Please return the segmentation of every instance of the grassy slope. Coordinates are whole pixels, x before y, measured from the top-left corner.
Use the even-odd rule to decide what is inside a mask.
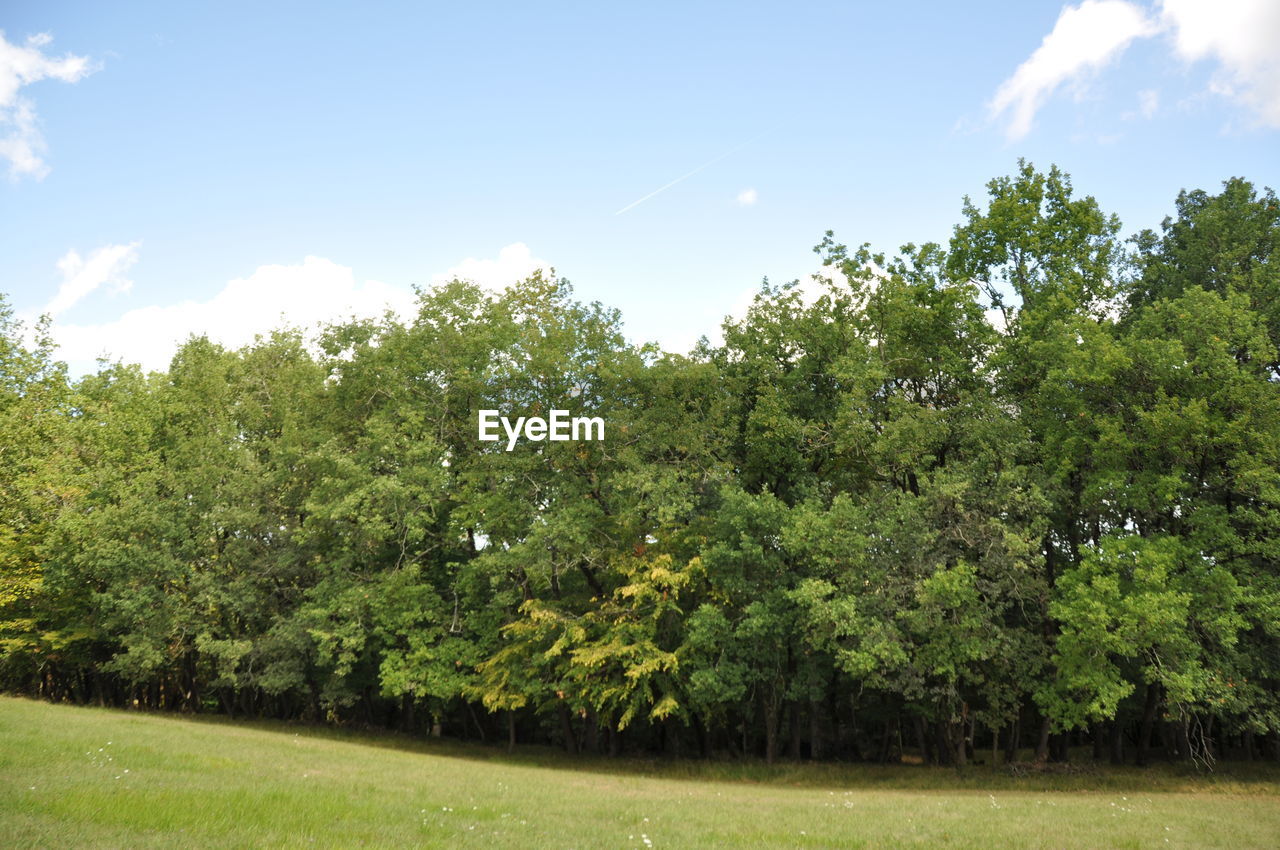
[[[577,762],[540,749],[513,758],[490,748],[274,725],[249,725],[54,705],[0,697],[0,846],[222,847],[303,846],[645,847],[643,835],[656,847],[759,846],[832,847],[886,846],[1033,847],[1270,847],[1280,845],[1280,770],[1239,766],[1204,777],[1171,767],[1150,772],[1122,770],[1090,775],[1016,779],[977,767],[960,776],[946,769],[672,763],[633,760]]]

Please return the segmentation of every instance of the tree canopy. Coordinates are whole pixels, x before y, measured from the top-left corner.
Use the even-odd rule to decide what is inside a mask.
[[[404,730],[557,742],[570,750],[898,759],[907,748],[934,762],[964,764],[988,748],[1065,759],[1068,743],[1091,741],[1100,757],[1280,755],[1280,204],[1242,178],[1177,196],[1174,217],[1123,242],[1120,223],[1055,167],[1042,174],[1023,161],[977,202],[966,198],[950,244],[905,245],[891,257],[826,236],[816,248],[826,271],[806,284],[762,285],[745,315],[725,319],[722,338],[682,355],[627,341],[617,311],[576,300],[569,282],[539,273],[498,294],[461,280],[419,292],[416,315],[332,324],[314,338],[287,327],[236,351],[199,336],[184,343],[164,373],[115,362],[73,381],[58,360],[47,322],[27,329],[0,303],[0,688],[59,700],[396,726]],[[559,408],[605,419],[605,440],[481,442],[475,427],[481,408],[542,417]]]

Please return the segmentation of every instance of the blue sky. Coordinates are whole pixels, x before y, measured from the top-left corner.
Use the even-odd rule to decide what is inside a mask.
[[[1086,3],[671,4],[439,5],[284,3],[6,3],[0,15],[0,288],[24,316],[51,310],[73,369],[87,369],[102,350],[162,368],[175,336],[201,330],[235,345],[286,318],[306,325],[330,315],[406,304],[410,287],[459,272],[493,286],[544,261],[572,281],[580,297],[620,307],[632,336],[681,348],[718,325],[766,275],[775,282],[809,275],[817,263],[811,249],[829,227],[843,240],[891,251],[903,242],[947,239],[963,198],[1026,157],[1042,167],[1056,162],[1131,231],[1158,226],[1180,188],[1214,188],[1233,175],[1280,188],[1280,4],[1261,0]],[[706,163],[706,167],[623,212],[618,211]]]

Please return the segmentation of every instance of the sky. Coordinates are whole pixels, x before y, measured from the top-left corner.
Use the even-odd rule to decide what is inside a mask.
[[[347,316],[411,310],[414,288],[461,276],[495,290],[543,266],[572,281],[578,298],[620,308],[628,337],[683,351],[745,304],[760,282],[807,278],[819,265],[812,248],[830,228],[842,242],[892,253],[901,243],[948,240],[965,195],[981,198],[987,180],[1013,172],[1021,156],[1043,169],[1055,163],[1131,232],[1160,225],[1181,189],[1215,190],[1232,175],[1280,189],[1280,4],[1271,0],[1086,0],[1082,2],[537,4],[119,3],[2,0],[0,15],[0,292],[27,322],[47,312],[72,373],[89,372],[100,354],[163,370],[178,342],[196,332],[236,347],[285,322],[308,328]]]

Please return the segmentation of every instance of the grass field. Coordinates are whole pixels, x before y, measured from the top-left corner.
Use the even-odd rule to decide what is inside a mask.
[[[979,766],[965,771],[912,767],[780,765],[649,761],[636,759],[571,761],[555,752],[532,748],[512,756],[494,748],[302,727],[188,719],[0,698],[0,847],[318,847],[381,846],[570,847],[845,847],[944,846],[959,847],[1280,847],[1280,769],[1232,764],[1206,776],[1178,767],[1108,770],[1085,775],[1013,777]]]

